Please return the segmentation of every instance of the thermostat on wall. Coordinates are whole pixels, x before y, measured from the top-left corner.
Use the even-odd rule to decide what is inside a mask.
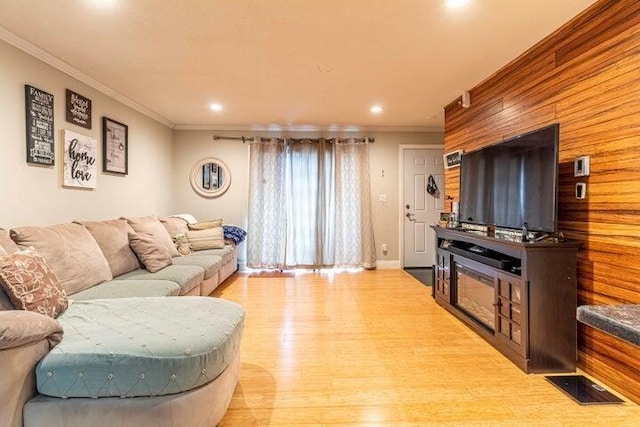
[[[589,176],[590,172],[590,156],[579,156],[574,161],[574,177]]]

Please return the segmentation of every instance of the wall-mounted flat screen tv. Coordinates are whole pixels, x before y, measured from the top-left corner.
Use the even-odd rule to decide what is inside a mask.
[[[459,217],[461,222],[515,229],[522,229],[526,222],[527,230],[553,233],[557,230],[558,159],[559,125],[555,124],[463,155],[461,160]]]

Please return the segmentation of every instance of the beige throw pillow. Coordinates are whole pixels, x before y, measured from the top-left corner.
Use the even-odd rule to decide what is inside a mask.
[[[145,233],[129,233],[128,236],[130,245],[133,250],[146,269],[150,272],[156,272],[167,266],[172,265],[172,256],[168,249],[153,236]]]
[[[32,248],[28,248],[0,258],[0,284],[13,304],[15,308],[39,313],[55,318],[69,306],[65,291],[60,285],[55,275],[41,256]]]
[[[184,234],[188,229],[188,225],[187,221],[181,218],[177,217],[160,217],[159,219],[162,224],[165,228],[171,237],[174,238],[178,235]]]
[[[33,312],[17,310],[0,312],[0,350],[17,347],[47,338],[50,348],[52,348],[61,341],[63,332],[62,326],[57,320],[53,319],[48,316]]]
[[[20,249],[16,244],[10,237],[7,231],[1,228],[0,229],[0,251],[4,251],[7,255],[19,251]]]
[[[67,223],[44,227],[21,227],[15,228],[10,231],[11,238],[17,243],[20,248],[34,247],[40,255],[44,258],[62,286],[69,295],[91,287],[95,285],[112,279],[112,274],[106,259],[96,241],[85,227],[78,224]]]
[[[77,221],[75,222],[82,225],[89,231],[96,241],[108,263],[111,273],[115,277],[137,269],[141,267],[140,263],[134,252],[130,249],[128,233],[135,232],[123,218],[103,221]]]
[[[209,249],[219,249],[224,248],[225,243],[224,240],[222,227],[218,227],[216,228],[210,228],[202,230],[189,230],[186,234],[191,247],[195,251]]]
[[[130,218],[126,218],[130,226],[134,229],[136,233],[144,233],[153,236],[157,241],[168,249],[171,256],[179,256],[179,255],[170,235],[160,221],[157,216],[146,216],[148,217]]]
[[[189,231],[190,230],[204,230],[206,229],[222,227],[223,223],[222,225],[223,220],[221,219],[216,219],[214,220],[207,221],[203,222],[199,222],[194,224],[188,224]]]

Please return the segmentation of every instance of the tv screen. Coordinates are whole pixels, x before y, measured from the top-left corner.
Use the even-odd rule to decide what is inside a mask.
[[[460,199],[459,216],[461,222],[516,229],[521,229],[526,222],[529,231],[556,232],[559,124],[555,124],[467,154],[462,155],[460,177]]]

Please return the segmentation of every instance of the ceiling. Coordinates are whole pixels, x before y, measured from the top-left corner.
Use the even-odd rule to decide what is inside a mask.
[[[49,62],[168,125],[176,128],[239,129],[324,129],[334,130],[383,129],[412,130],[443,129],[443,107],[502,67],[590,5],[595,0],[471,0],[465,8],[447,9],[444,0],[22,0],[0,0],[0,37],[39,56],[49,58]],[[376,115],[369,111],[374,103],[383,106],[383,112]],[[223,111],[215,112],[208,107],[212,102],[223,104]]]

